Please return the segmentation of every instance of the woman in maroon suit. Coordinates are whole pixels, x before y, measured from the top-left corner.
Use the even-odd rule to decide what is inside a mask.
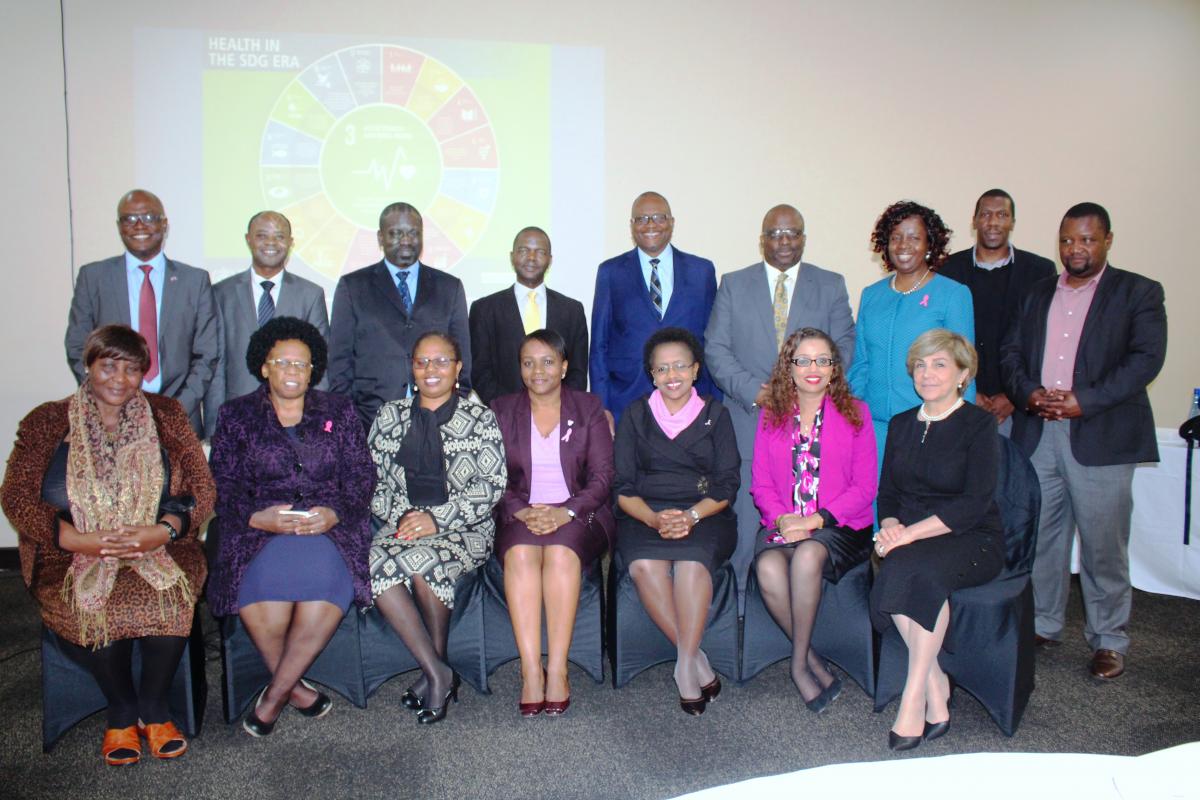
[[[609,503],[613,468],[612,432],[598,397],[561,385],[568,368],[562,336],[544,328],[527,335],[520,350],[521,374],[527,391],[498,397],[491,404],[504,439],[509,483],[497,510],[500,519],[494,551],[504,567],[505,592],[521,662],[523,685],[518,711],[524,716],[565,713],[570,701],[566,657],[571,641],[582,575],[611,545],[615,523]],[[546,609],[548,654],[545,670],[541,662],[541,609]]]

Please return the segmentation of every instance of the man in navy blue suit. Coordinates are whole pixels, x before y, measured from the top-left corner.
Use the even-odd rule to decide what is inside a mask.
[[[629,403],[651,391],[652,385],[643,365],[643,344],[654,331],[669,326],[683,327],[694,333],[702,342],[717,290],[714,265],[710,260],[687,254],[671,245],[674,221],[666,198],[655,192],[644,192],[633,203],[630,224],[636,248],[599,264],[591,318],[592,330],[590,365],[591,391],[599,395],[606,407],[617,419]],[[700,394],[721,397],[705,368],[695,386]]]

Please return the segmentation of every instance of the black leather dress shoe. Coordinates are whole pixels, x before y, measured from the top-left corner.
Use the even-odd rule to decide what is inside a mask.
[[[810,701],[805,701],[806,707],[814,713],[820,714],[827,708],[829,704],[839,696],[844,685],[840,679],[835,678],[834,682],[830,686],[825,688],[817,697]]]
[[[400,702],[404,708],[415,711],[420,711],[423,707],[423,701],[409,688],[402,696]]]
[[[326,694],[317,690],[318,689],[307,681],[301,679],[301,683],[307,688],[317,693],[317,697],[313,703],[306,707],[302,708],[297,707],[296,711],[305,716],[311,718],[320,718],[326,714],[331,710],[333,702],[331,698]]]
[[[1058,640],[1044,637],[1039,634],[1035,634],[1034,641],[1035,647],[1047,649],[1057,647],[1062,643]]]

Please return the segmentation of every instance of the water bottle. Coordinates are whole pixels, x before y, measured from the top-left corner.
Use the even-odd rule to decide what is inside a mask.
[[[1195,418],[1200,415],[1200,388],[1195,388],[1193,394],[1190,410],[1187,417],[1188,420]]]

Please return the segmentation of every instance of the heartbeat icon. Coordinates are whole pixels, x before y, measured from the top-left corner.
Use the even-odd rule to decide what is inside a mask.
[[[391,191],[397,176],[404,181],[411,181],[417,171],[417,167],[410,163],[405,163],[408,159],[404,146],[398,145],[394,152],[390,166],[384,164],[377,160],[372,158],[365,168],[352,171],[354,175],[366,176],[370,181],[376,183],[385,191]]]

